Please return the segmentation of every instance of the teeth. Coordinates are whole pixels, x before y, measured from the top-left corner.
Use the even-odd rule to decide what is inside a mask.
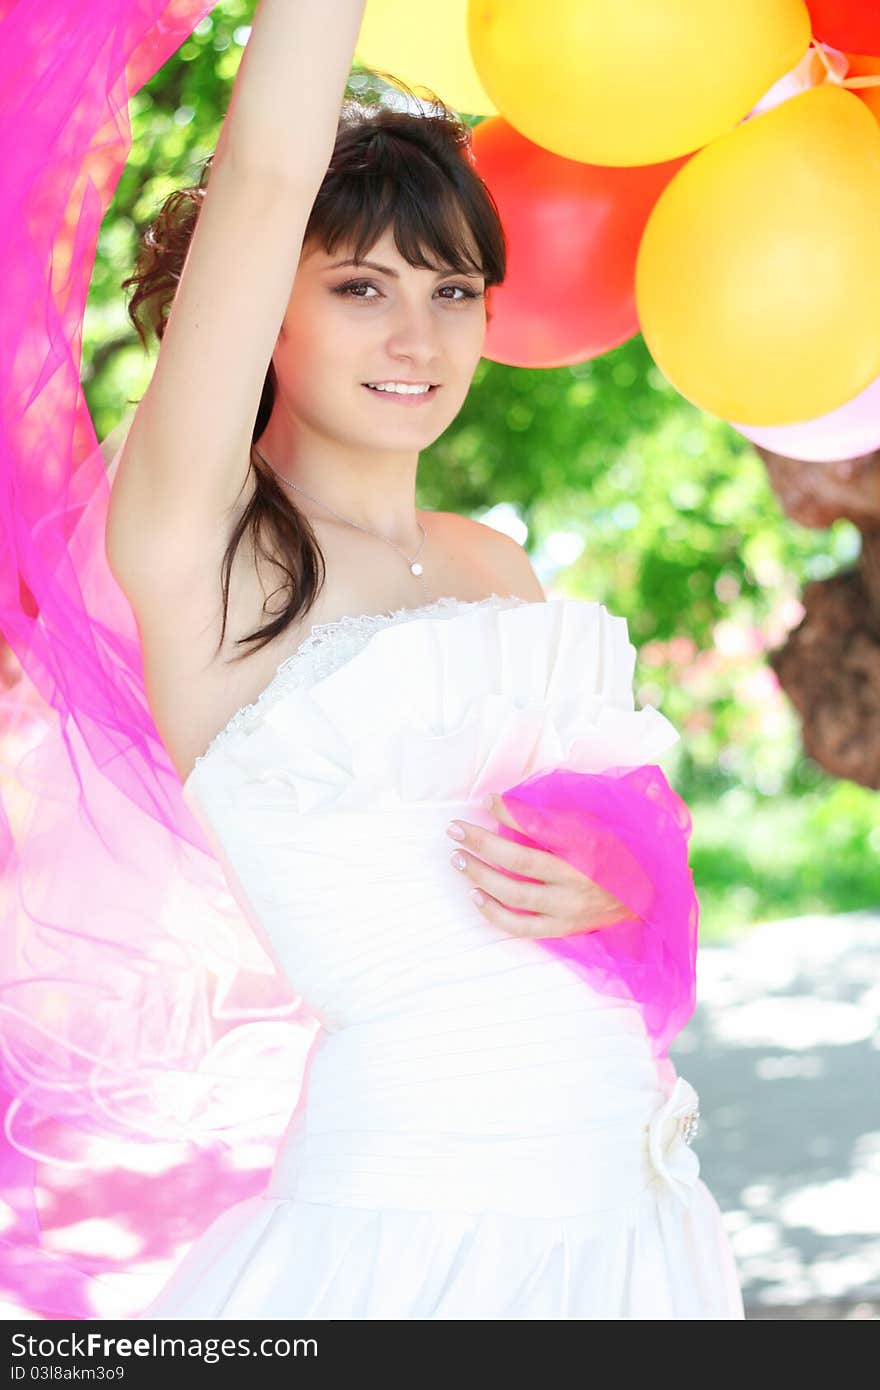
[[[423,394],[431,388],[427,385],[416,385],[401,383],[367,383],[368,387],[378,390],[387,391],[403,394]]]

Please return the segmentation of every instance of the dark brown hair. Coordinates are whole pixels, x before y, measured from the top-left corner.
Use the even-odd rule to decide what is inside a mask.
[[[411,98],[416,110],[396,110],[375,96],[345,93],[332,156],[304,232],[303,246],[318,245],[332,255],[340,242],[354,245],[354,256],[362,259],[391,223],[399,252],[412,266],[482,272],[487,290],[503,281],[506,271],[506,241],[495,201],[477,172],[471,146],[471,128],[432,93],[427,103],[397,79],[381,74]],[[251,437],[250,467],[255,477],[255,490],[233,533],[222,562],[223,621],[218,652],[226,632],[230,576],[234,553],[248,529],[252,530],[255,550],[284,571],[290,594],[284,610],[273,619],[235,642],[262,648],[313,605],[324,577],[324,558],[311,525],[271,473],[254,463],[254,446],[268,423],[275,397],[275,366],[270,360]],[[213,155],[205,160],[198,184],[170,193],[141,237],[134,273],[122,282],[121,288],[135,287],[127,310],[143,344],[148,345],[140,316],[161,341],[213,163]],[[264,524],[277,546],[277,556],[269,555],[261,544]],[[478,251],[478,265],[468,255],[466,236],[469,230]]]

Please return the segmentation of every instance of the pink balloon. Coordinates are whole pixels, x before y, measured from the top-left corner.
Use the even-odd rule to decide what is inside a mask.
[[[749,426],[731,422],[736,430],[752,442],[777,454],[809,462],[834,461],[862,456],[880,448],[880,376],[851,400],[825,415],[797,423],[777,426]]]

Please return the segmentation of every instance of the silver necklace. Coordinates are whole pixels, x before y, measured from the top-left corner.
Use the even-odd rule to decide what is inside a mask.
[[[275,470],[254,443],[254,448],[259,457],[276,477],[285,484],[301,492],[319,505],[325,507],[335,516],[347,524],[370,534],[385,541],[398,551],[407,561],[411,572],[417,576],[423,574],[423,565],[418,562],[417,558],[423,547],[426,537],[425,529],[417,519],[417,524],[422,535],[422,539],[414,557],[410,560],[400,548],[390,539],[371,529],[342,516],[327,504],[314,497],[299,485],[286,478]]]

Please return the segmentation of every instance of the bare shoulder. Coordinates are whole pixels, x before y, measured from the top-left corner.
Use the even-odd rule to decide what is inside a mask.
[[[490,581],[495,590],[531,600],[543,601],[546,597],[525,548],[511,536],[483,522],[455,512],[439,512],[434,515],[442,519],[463,549],[472,558],[480,561],[491,577]]]

